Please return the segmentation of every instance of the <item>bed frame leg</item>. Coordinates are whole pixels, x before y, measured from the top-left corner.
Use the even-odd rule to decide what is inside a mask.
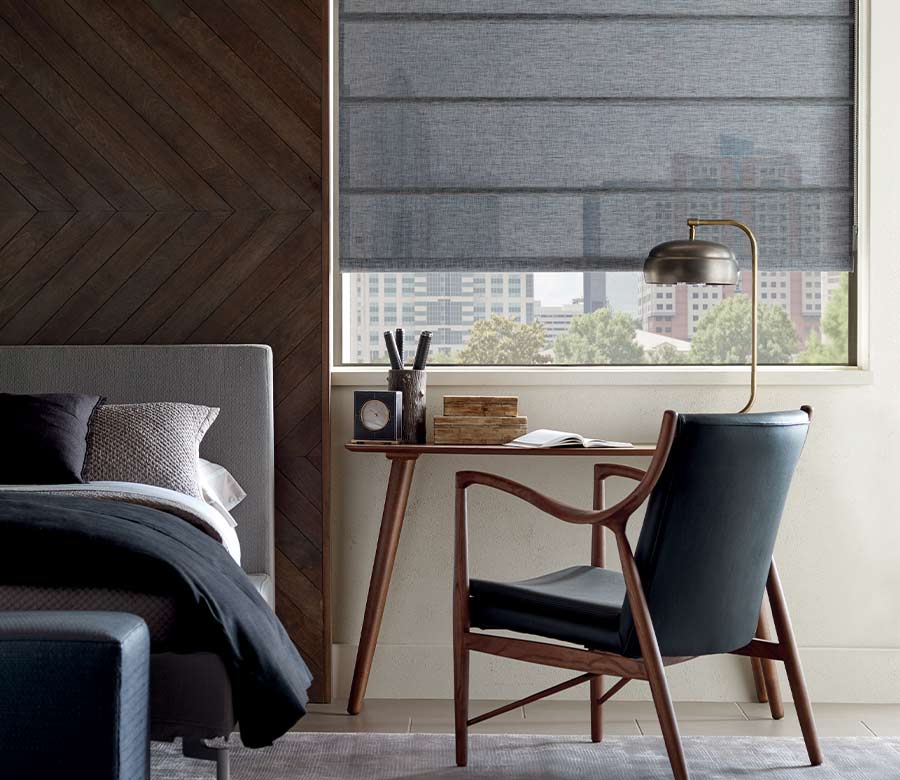
[[[182,742],[182,753],[186,757],[216,762],[216,780],[230,780],[230,756],[228,747],[212,747],[207,745],[204,740],[194,737],[183,737]]]

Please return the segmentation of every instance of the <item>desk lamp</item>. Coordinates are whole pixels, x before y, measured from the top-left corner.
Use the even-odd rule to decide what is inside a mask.
[[[732,219],[710,219],[690,218],[686,220],[689,228],[689,238],[668,241],[655,246],[649,253],[643,267],[644,280],[648,284],[677,284],[736,285],[738,277],[738,265],[734,254],[727,246],[714,242],[695,239],[696,226],[736,226],[745,233],[750,241],[752,282],[751,295],[751,371],[749,400],[739,413],[748,412],[755,401],[757,382],[757,318],[758,258],[756,238],[747,225]]]

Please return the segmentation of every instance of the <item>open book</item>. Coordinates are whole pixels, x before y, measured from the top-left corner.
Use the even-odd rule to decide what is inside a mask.
[[[546,429],[538,429],[522,436],[506,444],[505,446],[524,448],[546,448],[569,447],[602,448],[628,448],[634,446],[630,443],[588,438],[578,434]]]

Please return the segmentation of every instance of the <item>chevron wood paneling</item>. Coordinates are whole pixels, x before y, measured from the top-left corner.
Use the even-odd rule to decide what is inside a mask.
[[[276,436],[276,572],[278,613],[317,677],[314,699],[323,700],[330,689],[326,502],[327,443],[323,435],[323,410],[327,409],[327,384],[323,382],[323,308],[329,280],[323,276],[324,203],[323,198],[323,7],[318,0],[0,0],[0,344],[198,343],[237,342],[269,343],[275,352]]]

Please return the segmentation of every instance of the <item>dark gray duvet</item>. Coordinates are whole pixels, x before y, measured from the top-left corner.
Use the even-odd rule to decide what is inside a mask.
[[[312,675],[277,618],[244,573],[220,543],[185,522],[175,522],[167,513],[144,506],[84,498],[10,493],[0,495],[0,585],[14,585],[121,588],[163,595],[173,600],[179,617],[174,635],[167,638],[167,649],[178,653],[213,652],[222,657],[230,676],[242,741],[249,747],[264,747],[291,728],[304,713]]]

